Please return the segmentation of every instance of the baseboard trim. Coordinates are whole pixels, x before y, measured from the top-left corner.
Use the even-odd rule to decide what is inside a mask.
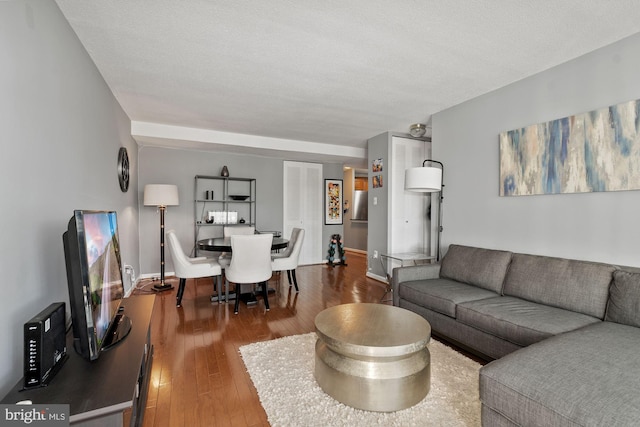
[[[138,277],[132,284],[131,282],[131,286],[125,293],[125,297],[130,297],[134,290],[136,290],[140,282],[140,277]]]
[[[366,275],[368,277],[386,284],[388,284],[388,281],[384,277],[374,274],[370,272],[367,272]]]
[[[345,251],[357,253],[362,254],[367,254],[367,251],[365,250],[356,249],[352,248],[344,248]]]

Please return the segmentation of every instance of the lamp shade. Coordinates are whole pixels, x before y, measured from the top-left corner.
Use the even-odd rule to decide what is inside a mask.
[[[406,169],[405,174],[405,190],[417,192],[438,192],[442,190],[442,169],[434,167],[426,167],[418,167]]]
[[[176,185],[156,184],[150,184],[144,186],[144,206],[172,206],[179,205],[178,189]]]

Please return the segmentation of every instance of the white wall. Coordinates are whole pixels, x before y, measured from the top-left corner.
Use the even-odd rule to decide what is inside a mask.
[[[0,170],[0,192],[3,202],[0,212],[0,223],[3,227],[0,242],[0,259],[2,306],[0,313],[0,395],[4,396],[22,376],[23,362],[23,324],[52,302],[65,301],[68,309],[68,295],[62,236],[75,209],[112,209],[118,212],[123,259],[138,271],[137,158],[137,148],[130,136],[130,122],[114,98],[93,63],[53,1],[25,1],[0,2],[0,135],[2,166]],[[116,173],[117,157],[120,146],[127,147],[130,156],[132,183],[129,193],[121,193]]]
[[[443,247],[456,243],[531,253],[640,266],[640,191],[508,197],[499,197],[499,155],[498,136],[500,132],[532,124],[564,117],[640,98],[640,80],[637,73],[640,68],[640,33],[569,62],[433,115],[433,157],[445,164],[445,193],[443,223]]]

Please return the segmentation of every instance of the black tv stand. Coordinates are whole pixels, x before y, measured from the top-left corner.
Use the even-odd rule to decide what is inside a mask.
[[[29,400],[36,404],[70,404],[70,424],[74,426],[93,426],[98,425],[121,426],[138,426],[142,424],[153,356],[153,349],[151,345],[150,324],[155,299],[155,295],[143,295],[124,298],[123,303],[125,317],[130,319],[130,331],[126,339],[120,339],[119,344],[112,347],[109,351],[101,352],[97,360],[91,361],[85,359],[74,351],[68,351],[69,358],[47,387],[43,387],[21,391],[23,384],[22,378],[0,402],[4,404],[14,404],[19,401]],[[73,333],[67,333],[67,348],[73,343]]]
[[[129,317],[124,314],[119,312],[114,319],[114,323],[110,331],[105,337],[102,347],[102,352],[110,349],[121,342],[122,340],[128,336],[131,331],[132,327],[132,323]]]

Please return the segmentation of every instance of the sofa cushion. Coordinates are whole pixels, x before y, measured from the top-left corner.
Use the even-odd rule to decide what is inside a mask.
[[[615,267],[611,265],[559,258],[521,254],[514,254],[504,283],[504,295],[514,296],[535,302],[574,311],[602,319],[604,318],[610,284]]]
[[[462,302],[497,297],[496,293],[485,289],[459,282],[447,279],[432,279],[428,280],[419,280],[400,283],[398,291],[400,298],[413,303],[437,312],[454,318],[456,314],[456,305]]]
[[[479,357],[483,359],[490,360],[497,359],[522,348],[522,347],[483,332],[475,328],[463,324],[451,317],[401,299],[399,307],[407,309],[416,313],[425,318],[431,326],[432,337],[439,337],[454,343],[462,344],[468,350],[473,352]]]
[[[609,321],[640,327],[640,273],[632,273],[620,270],[616,270],[613,274],[614,279],[609,291],[610,295],[605,319]]]
[[[573,330],[594,323],[601,323],[600,319],[578,313],[528,301],[513,297],[505,296],[462,303],[458,305],[456,318],[460,322],[521,346],[527,346],[554,335]]]
[[[507,269],[511,260],[512,253],[507,251],[494,250],[457,245],[450,245],[446,254],[441,262],[440,277],[474,285],[501,294],[503,283]]]
[[[634,327],[608,322],[600,322],[591,326],[553,337],[508,355],[483,366],[480,371],[480,397],[483,407],[487,407],[518,425],[563,426],[626,426],[637,425],[640,418],[640,384],[638,350],[640,346],[640,330]]]

